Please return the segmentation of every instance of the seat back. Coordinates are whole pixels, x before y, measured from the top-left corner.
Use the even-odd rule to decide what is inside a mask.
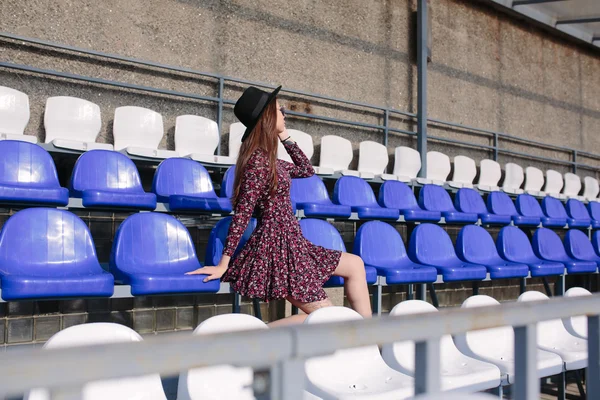
[[[348,168],[353,158],[352,144],[349,140],[335,135],[326,135],[321,138],[320,161],[320,167],[331,168],[335,171],[343,170]]]
[[[182,158],[170,158],[162,161],[159,165],[155,173],[152,186],[152,190],[158,197],[159,201],[168,201],[168,197],[172,195],[192,195],[200,197],[204,197],[213,198],[217,197],[213,187],[212,181],[206,168],[199,163],[190,159]]]
[[[544,217],[542,209],[537,199],[530,195],[525,194],[518,195],[515,203],[518,213],[524,216],[533,217]]]
[[[80,156],[75,164],[70,181],[70,188],[74,195],[80,197],[83,190],[103,190],[124,192],[131,193],[144,193],[137,168],[131,159],[119,152],[102,150],[91,150],[84,153]]]
[[[49,208],[30,208],[19,211],[8,219],[0,232],[0,275],[21,274],[39,277],[49,276],[82,275],[101,272],[101,268],[98,262],[95,248],[87,225],[77,216],[67,211]]]
[[[454,204],[456,209],[462,212],[468,213],[472,213],[481,214],[487,213],[487,209],[484,201],[481,195],[476,191],[472,189],[468,188],[460,188],[456,194]]]
[[[594,201],[590,201],[587,206],[588,207],[588,211],[591,218],[597,221],[600,221],[600,202]]]
[[[489,211],[494,214],[501,215],[511,215],[509,216],[517,215],[517,211],[514,204],[512,200],[506,193],[497,191],[489,194],[487,200],[487,207]]]
[[[487,186],[496,187],[501,178],[501,167],[499,163],[493,160],[484,159],[480,161],[480,174],[478,182],[478,185],[482,185]]]
[[[115,150],[119,151],[130,146],[140,147],[144,148],[157,149],[162,139],[164,133],[163,120],[162,115],[152,110],[145,108],[133,106],[116,107],[115,112],[113,125],[114,145]]]
[[[450,160],[448,156],[442,153],[435,151],[429,151],[427,154],[427,179],[431,179],[435,184],[443,184],[446,180],[451,171],[451,167]]]
[[[440,226],[432,224],[426,223],[417,226],[412,232],[409,243],[409,255],[412,260],[422,264],[433,265],[441,265],[452,264],[456,262],[457,258],[453,244],[449,236]]]
[[[581,190],[581,181],[578,175],[571,173],[564,173],[564,182],[563,194],[564,194],[570,197],[574,197],[578,195]]]
[[[569,259],[562,241],[558,235],[553,231],[547,228],[538,228],[533,235],[532,242],[533,249],[536,256],[543,259],[561,261]]]
[[[585,177],[584,178],[584,191],[583,195],[586,199],[590,200],[594,200],[597,198],[600,191],[600,187],[597,179],[587,176]]]
[[[139,342],[143,340],[139,334],[130,328],[120,324],[112,323],[97,322],[71,326],[53,335],[43,346],[45,350],[117,343]],[[153,399],[166,399],[159,374],[153,374],[139,377],[127,377],[118,379],[90,382],[83,387],[83,398],[87,400],[118,399],[132,399],[136,398]],[[25,400],[50,400],[50,392],[45,389],[34,389],[25,396]]]
[[[323,203],[327,204],[331,203],[327,189],[323,181],[318,176],[314,175],[307,178],[300,178],[292,179],[290,194],[292,202],[297,203]]]
[[[96,104],[83,99],[65,96],[60,96],[56,97],[49,97],[46,102],[46,106],[44,116],[45,138],[45,143],[49,143],[56,139],[62,139],[83,142],[95,142],[101,128],[101,115],[99,106]]]
[[[505,166],[505,176],[503,186],[503,190],[514,191],[520,188],[523,182],[524,178],[524,173],[522,167],[514,163],[506,163]]]
[[[537,325],[537,342],[541,345],[548,345],[552,343],[556,343],[556,341],[569,335],[564,326],[561,319],[555,319],[551,320],[538,321]],[[538,291],[528,291],[523,293],[518,297],[517,302],[525,302],[549,300],[549,297],[545,294]]]
[[[555,218],[566,219],[568,218],[565,208],[562,202],[558,199],[547,196],[542,199],[542,209],[545,215],[551,218]]]
[[[500,231],[496,243],[497,251],[501,257],[510,261],[525,262],[537,258],[534,253],[530,241],[522,230],[514,226],[505,226]]]
[[[329,249],[345,252],[346,250],[342,237],[338,230],[328,222],[324,220],[305,218],[300,220],[300,225],[303,236],[313,244]]]
[[[380,187],[378,195],[378,202],[383,207],[398,209],[403,210],[420,209],[415,196],[411,188],[403,182],[397,181],[385,181]]]
[[[596,230],[595,229],[592,233],[592,238],[591,240],[595,253],[600,256],[600,231]]]
[[[524,191],[540,191],[544,185],[544,176],[543,172],[539,169],[531,166],[528,166],[525,170],[525,180]]]
[[[395,148],[395,160],[393,174],[399,177],[413,179],[417,177],[417,175],[421,168],[421,159],[418,151],[408,147],[400,146]]]
[[[114,239],[110,260],[110,270],[117,278],[121,272],[126,274],[147,273],[185,273],[199,268],[200,264],[196,256],[195,248],[189,233],[185,226],[174,217],[167,214],[150,212],[134,214],[129,217],[119,226]]]
[[[473,180],[475,179],[477,172],[476,165],[475,161],[471,158],[464,156],[460,155],[454,157],[454,171],[452,181],[462,184],[465,187],[473,187]]]
[[[0,134],[23,135],[30,118],[30,109],[28,96],[24,93],[8,87],[0,86]]]
[[[235,165],[228,168],[225,173],[222,180],[221,184],[220,193],[220,197],[228,198],[230,199],[234,196],[235,182]]]
[[[210,233],[206,249],[205,259],[204,264],[210,266],[216,266],[220,261],[225,247],[231,221],[232,217],[228,216],[218,221],[212,229]],[[256,227],[257,223],[256,218],[251,218],[249,223],[240,240],[235,252],[234,256],[240,252],[250,237]]]
[[[35,144],[21,141],[4,140],[0,142],[0,184],[24,187],[37,188],[55,188],[60,186],[58,180],[57,171],[53,160],[49,153],[41,147]]]
[[[241,122],[237,122],[230,125],[229,132],[229,138],[228,142],[229,148],[229,157],[237,158],[242,144],[241,139],[245,132],[246,128]]]
[[[571,218],[579,220],[585,220],[590,221],[591,219],[590,215],[587,209],[584,204],[580,201],[576,199],[569,199],[566,204],[567,213]]]
[[[551,194],[555,195],[560,194],[564,184],[563,176],[560,172],[550,169],[546,171],[546,177],[544,190],[547,194]]]
[[[349,176],[342,176],[335,184],[333,197],[336,204],[339,204],[351,206],[372,206],[379,207],[372,189],[367,182],[360,178]]]
[[[314,149],[313,140],[311,135],[301,131],[293,129],[287,129],[287,133],[297,144],[309,160],[311,159],[314,153]],[[280,141],[278,144],[278,158],[288,162],[293,163],[293,161],[285,149],[282,143]]]
[[[378,221],[370,221],[360,226],[356,234],[353,247],[353,252],[362,258],[365,264],[369,265],[385,267],[399,267],[404,262],[409,261],[404,243],[400,234],[394,227],[384,222]]]
[[[586,339],[588,336],[587,316],[575,316],[573,317],[563,319],[563,323],[568,332],[572,334]],[[571,297],[590,296],[593,294],[586,289],[579,287],[572,287],[565,292],[564,297]]]
[[[419,194],[419,203],[420,207],[426,210],[443,212],[446,211],[455,211],[455,209],[449,194],[443,187],[429,184],[422,187]]]
[[[252,368],[239,368],[232,365],[221,365],[212,367],[194,369],[180,373],[177,400],[206,399],[212,400],[229,399],[249,400],[254,399],[252,386],[253,378]],[[267,325],[258,318],[244,314],[225,314],[212,317],[204,321],[192,333],[198,336],[238,331],[255,330],[264,330],[268,329]]]
[[[570,257],[581,260],[596,260],[598,257],[595,252],[592,244],[587,235],[582,231],[575,229],[567,230],[564,240],[564,245],[567,253]]]
[[[175,145],[175,149],[181,157],[194,153],[198,154],[213,155],[218,146],[220,139],[219,131],[217,123],[210,119],[204,117],[193,115],[181,115],[176,118],[175,132],[174,137]]]
[[[387,166],[389,161],[389,157],[387,148],[385,145],[372,141],[362,141],[359,146],[359,152],[358,171],[361,172],[371,173],[375,175],[386,173]]]
[[[485,229],[480,226],[471,225],[467,225],[460,230],[456,243],[456,251],[459,257],[467,262],[479,264],[488,265],[501,262],[501,260],[496,249],[496,245],[492,237]]]

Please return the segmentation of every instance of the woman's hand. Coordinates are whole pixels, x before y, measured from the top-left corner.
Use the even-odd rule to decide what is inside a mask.
[[[186,275],[191,275],[204,274],[208,276],[202,282],[206,282],[221,278],[226,271],[228,267],[219,265],[217,266],[206,266],[190,272],[187,272]]]

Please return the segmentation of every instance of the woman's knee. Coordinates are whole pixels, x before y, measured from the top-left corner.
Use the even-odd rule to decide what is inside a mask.
[[[366,277],[366,273],[363,260],[358,256],[348,253],[343,253],[341,258],[339,267],[336,271],[336,274],[345,278],[357,277],[356,278]]]

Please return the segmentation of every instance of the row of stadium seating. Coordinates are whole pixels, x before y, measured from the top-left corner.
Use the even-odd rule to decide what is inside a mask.
[[[515,163],[506,163],[503,181],[501,166],[495,161],[487,159],[481,160],[478,170],[475,160],[461,155],[453,158],[453,167],[448,156],[435,150],[427,153],[427,172],[425,178],[416,178],[422,166],[420,156],[416,150],[403,146],[395,148],[395,162],[392,174],[387,173],[389,158],[387,146],[371,141],[361,142],[359,149],[358,170],[349,170],[353,157],[352,143],[348,140],[334,135],[328,135],[321,138],[320,165],[314,168],[319,176],[336,174],[360,177],[365,179],[396,180],[421,184],[437,184],[456,189],[466,187],[486,192],[501,190],[510,194],[526,193],[539,197],[547,195],[562,199],[573,198],[583,201],[597,200],[600,191],[599,182],[593,177],[585,176],[583,186],[579,176],[571,173],[562,174],[554,170],[547,170],[545,178],[543,171],[531,166],[524,169]],[[82,99],[61,96],[47,98],[44,118],[46,147],[50,149],[65,149],[79,152],[93,149],[118,150],[130,156],[158,160],[173,157],[187,157],[206,164],[227,166],[235,163],[245,128],[241,123],[231,124],[229,131],[229,156],[214,155],[220,140],[218,124],[210,119],[193,115],[182,115],[177,118],[175,129],[175,151],[158,149],[164,134],[163,118],[160,114],[145,108],[130,106],[116,108],[113,125],[114,145],[95,143],[101,128],[100,109],[98,105]],[[27,94],[0,85],[0,140],[19,140],[37,142],[36,137],[23,134],[29,119],[29,100]],[[290,128],[289,132],[310,159],[314,150],[312,135]],[[291,161],[281,143],[278,152],[279,158]],[[478,174],[478,182],[473,184]],[[502,188],[498,186],[502,179]]]
[[[383,345],[381,353],[376,345],[338,351],[333,355],[308,359],[304,365],[306,399],[324,399],[376,395],[378,399],[410,399],[414,392],[415,360],[415,342],[398,342]],[[514,334],[511,326],[493,329],[467,332],[461,335],[443,337],[440,342],[441,393],[439,399],[448,399],[448,391],[460,392],[463,400],[470,398],[465,394],[497,388],[515,383]],[[574,317],[563,320],[551,320],[538,324],[536,370],[540,378],[583,369],[588,366],[587,343],[587,323],[584,317]],[[204,399],[254,399],[252,391],[253,374],[251,368],[242,368],[231,365],[225,365],[180,372],[177,397],[181,400]],[[66,328],[49,339],[43,348],[52,349],[105,343],[138,342],[143,339],[134,331],[121,325],[106,323],[93,323]],[[97,382],[83,389],[94,398],[128,399],[134,394],[145,398],[166,399],[159,375],[149,375],[144,377],[126,378],[117,381]],[[258,318],[242,314],[224,314],[207,319],[194,330],[193,335],[206,335],[245,330],[266,330],[268,326]],[[327,307],[315,311],[306,318],[305,325],[362,319],[359,314],[350,309],[341,307]],[[436,313],[437,309],[425,301],[411,300],[397,304],[389,314],[394,317],[419,313]],[[498,306],[498,302],[491,297],[479,295],[468,298],[463,304],[462,308]],[[517,301],[523,302],[547,299],[543,293],[531,291],[521,295]],[[26,395],[26,400],[41,400],[49,397],[46,389],[35,389]],[[591,295],[584,288],[572,288],[565,294],[569,297]]]
[[[220,197],[216,194],[209,174],[202,164],[187,158],[170,158],[161,162],[156,171],[152,187],[153,193],[146,193],[142,187],[139,174],[133,161],[121,153],[103,150],[94,150],[83,153],[78,159],[73,169],[68,189],[59,186],[56,169],[50,154],[37,145],[19,141],[6,140],[0,142],[0,204],[13,205],[43,205],[68,206],[69,198],[80,199],[82,207],[141,210],[156,210],[158,201],[165,204],[170,212],[203,212],[229,214],[232,210],[230,199],[233,193],[234,167],[228,169],[221,184]],[[568,199],[565,206],[559,199],[549,196],[544,197],[540,203],[530,194],[519,194],[514,203],[507,193],[499,191],[489,193],[485,202],[481,194],[470,188],[459,189],[453,202],[449,194],[442,186],[427,184],[420,189],[418,201],[409,185],[398,181],[386,181],[381,185],[377,198],[368,182],[356,177],[344,176],[336,181],[332,202],[322,180],[317,175],[309,178],[293,179],[291,197],[294,206],[301,211],[301,216],[324,218],[349,218],[355,213],[358,219],[379,219],[415,222],[438,222],[443,218],[446,223],[468,224],[473,223],[526,226],[564,227],[577,228],[600,228],[600,202],[592,201],[585,205],[577,199]]]
[[[113,295],[115,284],[129,285],[131,296],[185,293],[218,293],[220,281],[203,282],[204,276],[183,274],[200,267],[189,232],[175,217],[160,213],[136,213],[127,218],[120,226],[115,236],[107,273],[99,264],[91,235],[84,222],[69,211],[49,208],[28,208],[11,216],[0,231],[0,268],[1,296],[5,301],[83,297],[109,297]],[[418,225],[412,232],[407,252],[400,234],[390,225],[380,221],[370,221],[359,227],[352,250],[364,259],[368,284],[399,284],[468,281],[491,279],[520,278],[597,272],[600,261],[600,232],[594,232],[591,242],[583,231],[569,229],[563,242],[555,232],[545,228],[536,229],[531,243],[523,231],[513,226],[503,227],[495,244],[490,234],[480,226],[467,225],[460,232],[455,246],[441,226],[426,223]],[[346,252],[343,240],[337,229],[323,219],[303,219],[300,223],[304,236],[317,245]],[[205,265],[216,265],[221,257],[231,218],[227,217],[218,222],[210,234],[205,261]],[[252,219],[237,249],[244,245],[257,223]],[[344,280],[333,276],[326,286],[342,286]]]

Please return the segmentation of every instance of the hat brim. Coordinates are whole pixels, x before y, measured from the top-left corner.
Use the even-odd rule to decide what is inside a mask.
[[[252,125],[246,127],[246,129],[241,139],[241,142],[244,142],[250,134],[262,116],[262,115],[267,107],[275,98],[283,86],[279,86],[270,94],[264,106],[260,111],[257,116]]]

